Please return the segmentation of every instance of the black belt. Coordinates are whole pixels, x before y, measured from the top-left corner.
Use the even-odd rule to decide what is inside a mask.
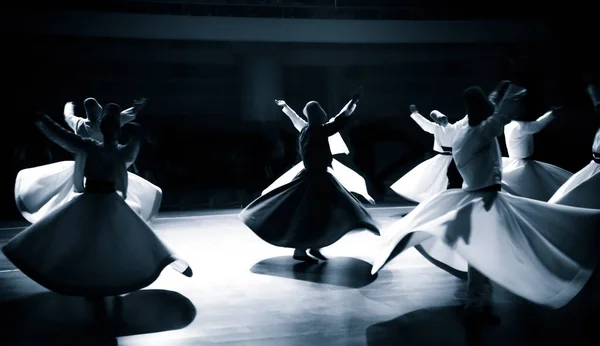
[[[91,180],[87,180],[86,183],[85,188],[85,192],[92,193],[112,193],[116,192],[115,184],[114,182],[106,181]]]
[[[437,154],[451,156],[452,154],[452,147],[441,146],[443,152],[435,151]]]
[[[593,160],[595,163],[599,163],[600,165],[600,153],[594,152],[592,152],[592,156]]]

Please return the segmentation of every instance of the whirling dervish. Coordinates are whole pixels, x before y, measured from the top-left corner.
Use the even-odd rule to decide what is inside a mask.
[[[534,121],[523,121],[522,116],[524,112],[518,112],[520,116],[505,126],[504,131],[508,157],[502,157],[502,190],[514,195],[543,201],[547,201],[572,175],[572,173],[556,166],[531,159],[534,152],[534,140],[533,135],[543,129],[561,113],[561,108],[554,108]]]
[[[462,184],[462,179],[456,168],[452,155],[452,144],[454,137],[454,124],[449,124],[448,118],[438,110],[434,110],[429,114],[433,122],[426,119],[419,113],[415,105],[410,105],[410,117],[426,132],[433,134],[434,138],[433,150],[437,153],[435,156],[421,163],[407,173],[390,187],[395,192],[406,199],[420,203],[437,194],[449,188],[460,188]]]
[[[578,207],[600,209],[600,198],[599,194],[600,190],[600,129],[599,127],[592,144],[592,159],[586,166],[576,173],[557,190],[553,196],[549,199],[549,203],[573,206]],[[594,86],[590,85],[587,89],[596,111],[596,115],[600,115],[600,98],[597,97],[597,93]]]
[[[249,204],[239,215],[240,219],[259,237],[270,244],[281,247],[295,248],[294,259],[307,262],[323,261],[328,259],[319,250],[334,243],[350,231],[366,228],[379,236],[379,232],[372,218],[357,199],[339,183],[331,172],[332,155],[328,138],[341,130],[347,123],[359,100],[358,93],[342,110],[339,114],[330,121],[318,102],[312,101],[307,104],[303,113],[307,116],[308,124],[299,118],[292,121],[303,125],[299,137],[299,146],[304,168],[292,181],[269,192]]]
[[[355,193],[361,196],[370,203],[375,204],[374,199],[369,195],[365,179],[361,176],[335,159],[332,159],[332,174],[347,190]],[[304,163],[301,161],[273,182],[270,186],[263,190],[261,195],[264,195],[271,191],[292,181],[304,168]],[[292,108],[288,106],[284,100],[275,100],[275,102],[289,118],[297,131],[301,131],[306,125],[306,121],[299,116]],[[337,132],[328,138],[329,145],[332,155],[348,155],[350,152],[339,132]],[[303,112],[304,116],[308,116]]]
[[[40,130],[51,140],[70,152],[87,154],[84,170],[86,179],[83,193],[18,234],[2,248],[7,258],[27,276],[48,289],[64,295],[95,297],[117,296],[143,288],[155,281],[165,267],[169,265],[186,276],[191,277],[192,271],[188,264],[174,255],[161,241],[147,224],[125,202],[127,191],[127,164],[135,160],[140,148],[140,135],[139,126],[131,124],[126,126],[134,127],[137,136],[124,145],[118,143],[121,124],[119,120],[120,106],[108,103],[104,108],[100,128],[104,142],[82,138],[66,130],[45,115],[39,115],[32,119]]]
[[[563,184],[549,200],[550,203],[585,208],[589,208],[600,209],[600,129],[597,130],[592,147],[592,160],[583,168],[572,176],[568,181]]]
[[[449,124],[448,118],[438,110],[434,110],[429,114],[433,122],[429,121],[419,114],[415,105],[410,106],[411,117],[424,131],[434,135],[434,149],[436,155],[418,165],[393,184],[390,188],[399,195],[409,200],[420,203],[433,196],[447,189],[461,188],[463,180],[457,168],[452,155],[452,147],[456,132],[455,128],[456,124]],[[494,103],[505,92],[509,85],[509,81],[501,81],[489,95],[490,101]]]
[[[502,177],[500,148],[497,139],[502,133],[504,126],[518,116],[518,102],[527,91],[515,85],[511,85],[497,108],[478,87],[469,87],[463,94],[468,116],[456,123],[456,137],[453,144],[453,155],[458,169],[464,180],[463,188],[445,191],[419,205],[405,217],[391,225],[383,234],[382,246],[375,256],[372,274],[376,273],[387,263],[407,249],[419,244],[426,250],[445,247],[447,265],[469,273],[466,309],[466,319],[468,323],[488,322],[499,323],[499,318],[491,314],[491,280],[515,294],[533,302],[555,308],[563,307],[582,289],[596,267],[600,245],[597,228],[600,217],[600,210],[578,208],[552,204],[511,195],[500,191]]]
[[[83,192],[84,188],[84,174],[83,170],[86,160],[86,153],[80,152],[75,155],[74,161],[63,161],[50,164],[21,170],[17,175],[14,189],[16,205],[23,217],[31,223],[35,223]],[[158,187],[144,179],[132,173],[128,173],[129,182],[126,202],[145,220],[149,221],[157,215],[162,199],[162,190]],[[103,138],[100,128],[102,116],[102,108],[95,99],[89,98],[84,101],[84,107],[87,118],[76,117],[74,111],[74,105],[71,101],[65,105],[64,112],[65,121],[74,133],[84,138],[90,138],[101,142]],[[120,122],[121,126],[133,121],[146,104],[146,99],[135,101],[133,106],[120,114]]]

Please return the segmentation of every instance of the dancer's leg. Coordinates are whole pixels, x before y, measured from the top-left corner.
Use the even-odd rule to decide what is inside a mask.
[[[468,281],[467,300],[465,308],[466,318],[467,323],[483,323],[500,324],[500,318],[491,314],[491,304],[492,286],[490,280],[480,272],[470,265],[468,268]]]
[[[455,164],[454,160],[452,160],[447,170],[448,184],[447,188],[450,189],[458,189],[462,188],[463,179]]]

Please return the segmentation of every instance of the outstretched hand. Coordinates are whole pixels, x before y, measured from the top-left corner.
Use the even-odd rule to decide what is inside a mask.
[[[147,99],[145,98],[141,98],[138,100],[134,100],[133,103],[133,108],[134,108],[136,112],[138,112],[143,109],[146,105],[147,103]]]
[[[276,106],[277,105],[281,107],[283,107],[287,105],[285,101],[283,100],[275,99]]]
[[[551,106],[550,108],[550,112],[551,110],[552,114],[558,117],[563,116],[565,112],[564,113],[564,108],[561,104],[561,106]]]
[[[74,115],[75,106],[74,102],[67,102],[65,105],[63,114],[68,115],[66,114],[73,115]]]
[[[527,94],[528,92],[529,91],[525,88],[516,84],[510,84],[510,85],[507,90],[505,95],[505,99],[515,102],[521,101]]]
[[[495,105],[498,105],[504,97],[508,90],[511,84],[511,81],[507,80],[501,80],[497,85],[493,91],[489,94],[488,99],[491,102]]]
[[[412,104],[409,107],[410,112],[411,114],[418,113],[418,111],[416,105]]]
[[[351,97],[351,99],[352,103],[357,104],[359,103],[363,93],[363,87],[361,86],[354,91]]]
[[[347,116],[351,115],[356,109],[357,105],[357,103],[351,100],[351,101],[348,102],[341,111],[340,113]]]

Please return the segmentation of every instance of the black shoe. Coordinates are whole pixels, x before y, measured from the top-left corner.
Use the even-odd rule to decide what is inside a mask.
[[[293,259],[300,261],[302,261],[308,263],[318,263],[318,260],[315,259],[306,254],[306,250],[296,249],[293,256]]]
[[[193,272],[191,268],[192,267],[188,267],[182,274],[186,276],[187,277],[191,277],[193,276]]]
[[[309,256],[317,260],[323,261],[327,261],[329,259],[323,255],[320,251],[319,249],[309,249],[307,253]]]

